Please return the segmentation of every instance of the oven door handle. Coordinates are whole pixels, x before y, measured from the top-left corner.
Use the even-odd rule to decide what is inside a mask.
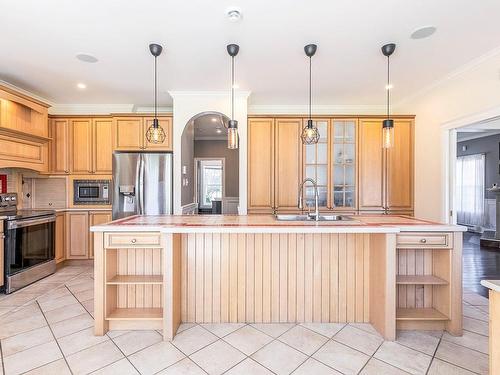
[[[15,229],[24,227],[53,222],[56,220],[55,215],[51,216],[46,217],[33,219],[17,220],[8,221],[7,224],[7,230],[11,229]]]

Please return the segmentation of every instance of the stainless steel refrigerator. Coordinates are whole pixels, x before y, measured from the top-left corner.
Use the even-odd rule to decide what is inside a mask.
[[[172,170],[173,162],[172,153],[119,152],[113,152],[113,183],[112,212],[113,220],[136,214],[145,215],[149,215],[172,214],[172,208],[173,174]]]

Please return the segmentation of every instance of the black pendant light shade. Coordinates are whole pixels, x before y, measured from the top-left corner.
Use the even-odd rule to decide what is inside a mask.
[[[231,58],[231,118],[228,122],[228,149],[237,149],[239,141],[238,132],[238,122],[234,118],[234,57],[238,54],[239,50],[239,46],[236,44],[228,44],[227,47],[227,51]]]
[[[394,135],[393,137],[394,120],[390,118],[390,91],[391,87],[390,80],[390,56],[394,53],[396,46],[393,42],[382,46],[381,50],[383,55],[387,57],[387,82],[386,86],[387,104],[387,118],[383,122],[382,130],[383,132],[383,148],[392,148],[393,144]]]
[[[309,57],[309,119],[307,120],[307,124],[303,129],[301,134],[302,144],[314,144],[318,143],[320,136],[317,127],[315,127],[312,118],[312,56],[314,56],[317,50],[317,45],[313,44],[309,44],[304,47],[305,54]]]
[[[166,138],[166,135],[163,128],[160,125],[157,116],[157,58],[162,52],[162,46],[158,44],[150,44],[149,47],[151,53],[154,57],[154,117],[152,125],[147,129],[146,134],[146,138],[149,143],[159,144],[164,142]]]

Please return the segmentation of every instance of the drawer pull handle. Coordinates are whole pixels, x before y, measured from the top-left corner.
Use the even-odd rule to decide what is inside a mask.
[[[137,241],[135,238],[133,239],[131,239],[131,243],[136,243]]]
[[[428,241],[424,238],[423,238],[419,241],[422,243],[426,243]]]

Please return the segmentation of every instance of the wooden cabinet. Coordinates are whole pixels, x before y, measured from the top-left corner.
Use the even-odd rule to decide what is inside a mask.
[[[66,244],[67,250],[66,259],[88,259],[89,221],[89,215],[87,211],[80,211],[76,212],[66,212]]]
[[[3,222],[4,221],[0,220],[0,286],[1,288],[4,284],[4,241],[3,226]]]
[[[51,159],[50,166],[51,173],[56,174],[70,174],[70,151],[71,153],[70,144],[71,144],[70,137],[70,128],[69,119],[62,119],[56,118],[50,120],[50,134],[52,139],[50,148],[51,150],[50,155]]]
[[[93,139],[92,166],[92,173],[101,174],[112,174],[112,154],[113,150],[112,145],[112,124],[113,122],[111,118],[94,118],[92,123]]]
[[[65,214],[62,212],[56,214],[55,231],[55,257],[56,263],[58,263],[65,260],[65,235],[66,237],[65,229]]]
[[[90,223],[89,227],[96,225],[103,224],[111,221],[112,219],[112,215],[110,211],[90,211],[89,214],[89,223]],[[94,234],[91,232],[89,232],[89,258],[93,258],[94,256],[93,245],[94,247]]]
[[[80,119],[70,119],[70,126],[72,150],[72,172],[76,174],[81,174],[92,173],[93,169],[92,162],[92,118],[82,118]]]
[[[296,210],[298,202],[298,191],[301,180],[302,161],[302,145],[300,136],[302,128],[302,119],[280,119],[275,120],[274,155],[275,166],[274,199],[274,210],[279,211]]]
[[[167,151],[172,150],[172,119],[169,117],[159,117],[159,122],[165,131],[166,137],[165,142],[161,144],[155,144],[147,142],[145,134],[147,130],[152,123],[153,117],[115,117],[113,121],[113,129],[114,149],[126,151],[143,150],[150,150]]]
[[[361,119],[359,129],[360,134],[359,149],[359,209],[365,211],[382,211],[386,208],[394,213],[413,210],[413,124],[413,120],[398,119],[394,120],[394,147],[389,149],[382,149],[382,119]]]

